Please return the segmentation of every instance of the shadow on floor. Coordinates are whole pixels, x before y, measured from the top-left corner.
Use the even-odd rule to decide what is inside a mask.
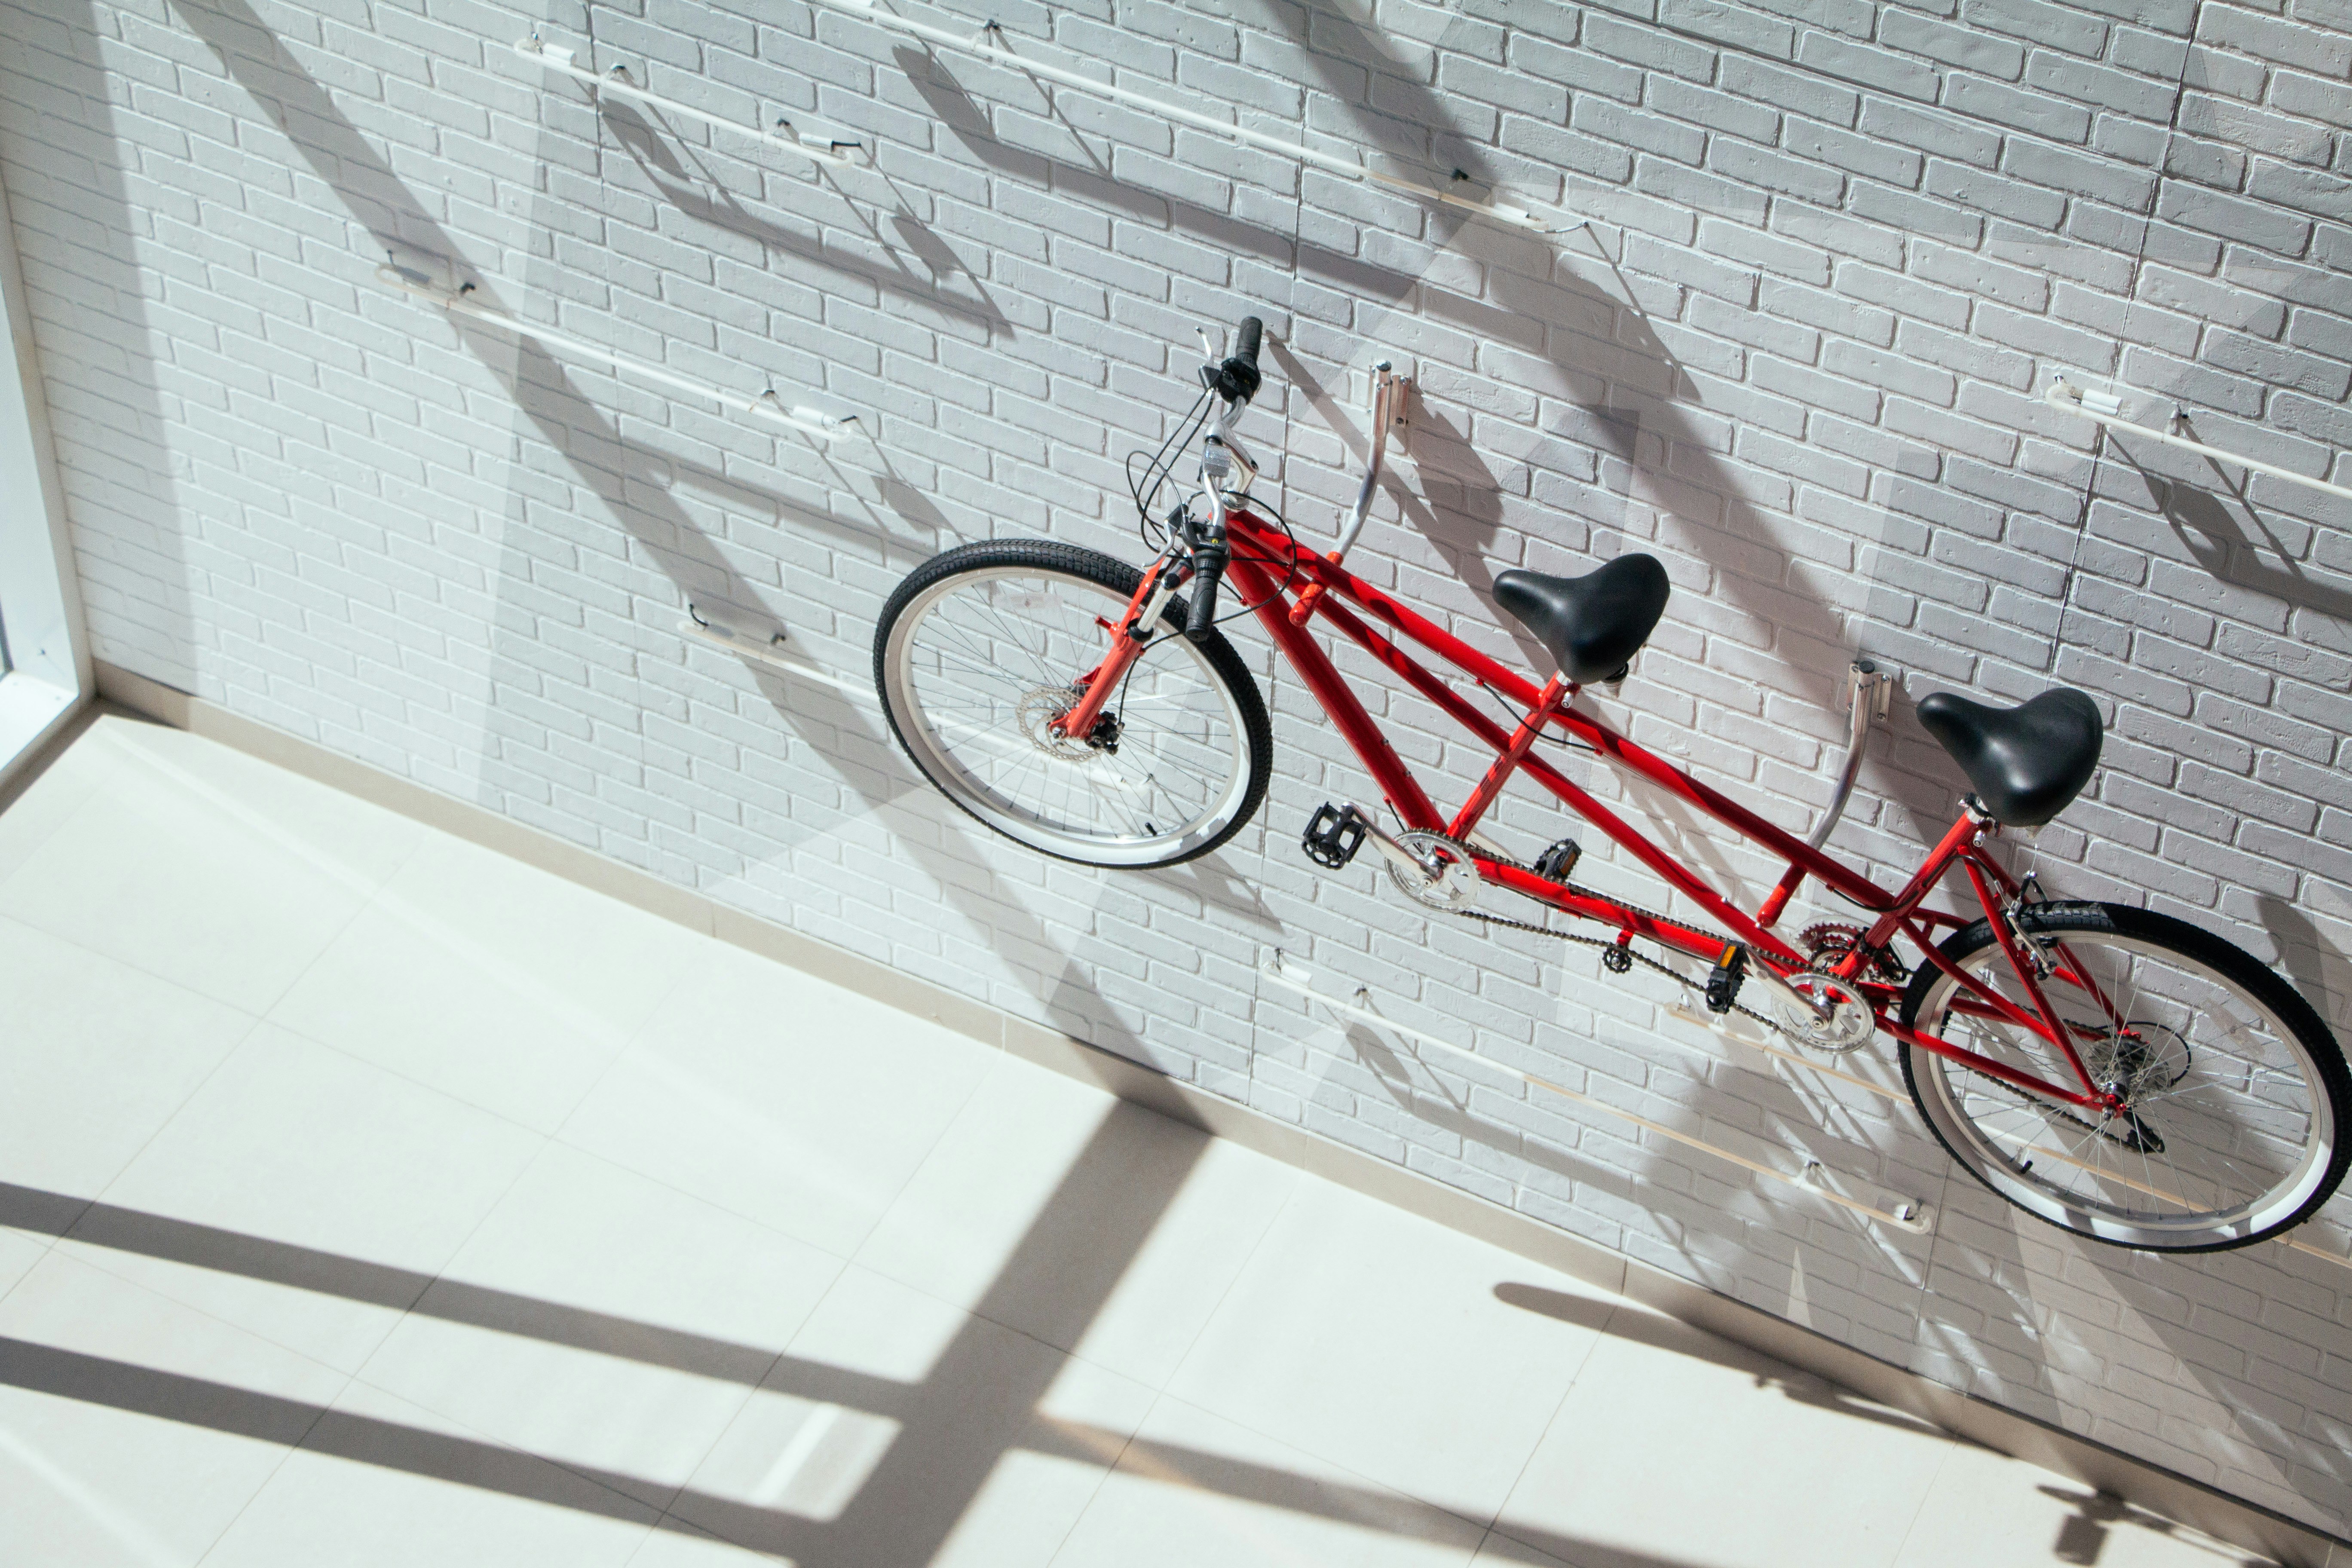
[[[1381,1489],[1359,1487],[1039,1414],[1055,1362],[1008,1381],[1003,1361],[968,1331],[942,1352],[923,1384],[901,1384],[729,1342],[500,1290],[438,1281],[422,1272],[21,1185],[0,1183],[0,1226],[442,1319],[869,1412],[898,1422],[900,1435],[839,1518],[823,1521],[688,1488],[673,1495],[660,1527],[701,1531],[808,1565],[920,1564],[936,1555],[1000,1458],[1014,1449],[1098,1463],[1352,1526],[1434,1541],[1459,1534],[1458,1521]],[[622,1520],[649,1521],[645,1478],[543,1459],[506,1447],[31,1342],[0,1337],[0,1384],[280,1444],[463,1486]],[[1079,1157],[973,1314],[982,1320],[1012,1298],[1036,1304],[1035,1259],[1077,1229],[1096,1239],[1107,1266],[1052,1296],[1059,1307],[1055,1339],[1072,1343],[1158,1221],[1207,1141],[1190,1139],[1137,1182],[1126,1119],[1150,1112],[1115,1110]],[[1538,1564],[1546,1557],[1582,1568],[1682,1568],[1671,1561],[1538,1531],[1488,1537],[1486,1558]],[[1513,1303],[1576,1321],[1611,1309],[1528,1287]],[[1644,1342],[1691,1350],[1635,1324]]]
[[[1654,1313],[1538,1287],[1507,1282],[1495,1287],[1494,1296],[1507,1304],[1636,1343],[1704,1360],[1750,1376],[1758,1388],[1775,1389],[1794,1401],[1857,1419],[1919,1434],[1944,1435],[1939,1427],[1866,1400],[1831,1383],[1785,1366],[1675,1320]]]

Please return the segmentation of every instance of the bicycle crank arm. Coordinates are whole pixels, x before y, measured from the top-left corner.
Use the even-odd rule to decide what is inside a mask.
[[[1401,868],[1424,878],[1435,875],[1441,868],[1426,861],[1385,829],[1371,814],[1351,801],[1345,808],[1363,828],[1368,838],[1381,854]]]
[[[1748,972],[1782,1000],[1790,1003],[1824,1026],[1831,1021],[1834,1009],[1799,991],[1762,956],[1750,948],[1748,952],[1753,962],[1747,966]]]

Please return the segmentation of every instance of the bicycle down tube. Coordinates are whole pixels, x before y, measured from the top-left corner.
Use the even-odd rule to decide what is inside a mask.
[[[1568,703],[1580,689],[1559,679],[1539,688],[1338,565],[1294,544],[1243,505],[1226,514],[1232,556],[1224,574],[1354,751],[1405,827],[1463,840],[1513,773],[1524,773],[1726,927],[1780,978],[1806,970],[1805,958],[1529,748],[1536,732],[1555,726],[1789,863],[1792,873],[1813,877],[1877,917],[1872,936],[1881,942],[1899,930],[1969,992],[1976,1009],[2018,1025],[2063,1051],[2080,1085],[2067,1089],[1885,1017],[1892,988],[1871,986],[1881,1025],[1904,1040],[2032,1092],[2090,1109],[2106,1106],[2038,984],[2028,990],[2041,1016],[2027,1014],[1944,960],[1919,921],[1953,920],[1918,908],[1956,862],[1966,867],[1990,920],[2007,942],[2006,921],[1979,866],[2006,884],[2008,876],[1975,849],[1976,819],[1964,813],[1899,894],[1887,891]],[[1321,617],[1496,752],[1497,760],[1462,810],[1450,819],[1440,813],[1307,626]],[[1474,849],[1474,864],[1483,880],[1710,963],[1723,956],[1727,939],[1653,917],[1613,900],[1580,893]],[[1426,649],[1523,710],[1517,733],[1507,731],[1365,618],[1367,615]],[[1319,587],[1309,616],[1293,618],[1292,588]]]

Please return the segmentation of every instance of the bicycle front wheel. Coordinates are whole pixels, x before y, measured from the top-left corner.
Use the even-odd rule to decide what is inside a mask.
[[[2151,1251],[2214,1251],[2259,1242],[2294,1226],[2329,1198],[2346,1172],[2352,1085],[2340,1048],[2313,1008],[2284,979],[2231,943],[2177,919],[2122,906],[2050,902],[2021,912],[2022,931],[2053,969],[2039,982],[2097,1087],[2123,1097],[2124,1112],[2092,1112],[2017,1089],[1979,1068],[1906,1042],[1899,1050],[1906,1083],[1927,1125],[1962,1167],[2009,1202],[2052,1224],[2099,1242]],[[1924,962],[1910,984],[1900,1016],[1906,1025],[2049,1082],[2074,1084],[2073,1069],[2042,1037],[1993,1016],[1949,975]],[[1953,964],[2031,1016],[2033,1007],[1989,922],[1980,921],[1948,938],[1940,951]]]
[[[1175,865],[1212,851],[1248,822],[1264,798],[1270,772],[1271,728],[1255,682],[1232,646],[1218,633],[1195,645],[1183,635],[1184,601],[1171,597],[1158,633],[1137,659],[1090,738],[1062,737],[1049,727],[1080,698],[1080,679],[1101,662],[1142,573],[1097,552],[1048,542],[1007,541],[970,543],[933,557],[901,582],[882,612],[875,644],[876,682],[894,732],[921,773],[964,811],[1003,836],[1059,858],[1110,868]]]

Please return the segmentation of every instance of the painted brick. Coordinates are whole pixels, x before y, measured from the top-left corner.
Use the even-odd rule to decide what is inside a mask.
[[[2240,5],[2215,5],[2201,24],[2200,40],[2282,64],[2338,79],[2352,76],[2352,39],[2295,25],[2283,18],[2267,16]]]
[[[1999,82],[1962,75],[1947,78],[1941,100],[1947,108],[1967,116],[2025,131],[2056,142],[2080,143],[2088,140],[2091,120],[2089,111],[2039,90],[2021,90]]]
[[[1924,62],[1816,32],[1809,32],[1799,41],[1798,61],[1835,80],[1871,91],[1886,92],[1923,101],[1933,101],[1938,91],[1937,71]]]
[[[1979,30],[1932,20],[1911,11],[1889,7],[1884,14],[1878,35],[1881,42],[1893,48],[1926,56],[1945,64],[2003,80],[2016,80],[2023,71],[2026,52],[2021,45]]]
[[[2262,482],[2249,521],[2183,457],[2090,465],[2088,431],[2033,396],[2056,368],[2189,399],[2208,437],[2312,468],[2348,447],[2342,10],[2147,0],[1619,5],[1278,10],[1153,0],[1000,9],[1020,44],[1349,155],[1365,148],[1598,220],[1556,244],[1502,231],[1061,90],[826,13],[761,20],[677,0],[597,13],[597,43],[701,104],[873,132],[885,171],[812,182],[711,135],[606,119],[500,63],[515,19],[475,0],[276,0],[261,31],[224,29],[216,7],[103,9],[100,55],[33,0],[0,0],[0,136],[96,642],[102,656],[970,994],[1780,1310],[1801,1249],[1819,1329],[2078,1429],[2147,1436],[2150,1451],[2335,1530],[2352,1521],[2330,1395],[2298,1389],[2341,1368],[2352,1293],[2326,1265],[2279,1252],[2190,1264],[2091,1260],[1958,1184],[1934,1246],[1885,1247],[1677,1150],[1469,1078],[1474,1116],[1391,1099],[1345,1037],[1255,994],[1255,958],[1268,937],[1450,1038],[1714,1130],[1927,1184],[1948,1170],[1899,1110],[1820,1129],[1759,1074],[1709,1068],[1657,1030],[1656,989],[1602,987],[1592,962],[1448,928],[1292,857],[1286,836],[1316,802],[1364,787],[1287,677],[1276,682],[1278,805],[1197,875],[1099,877],[985,841],[906,775],[881,731],[814,691],[761,684],[671,631],[688,593],[778,615],[822,658],[856,669],[878,602],[911,562],[959,538],[1044,531],[1133,556],[1120,458],[1162,438],[1185,403],[1192,324],[1260,310],[1279,347],[1245,434],[1310,537],[1348,502],[1364,366],[1385,354],[1416,374],[1421,395],[1358,564],[1503,658],[1525,657],[1478,587],[1506,564],[1568,571],[1636,546],[1668,558],[1676,598],[1615,711],[1795,830],[1820,806],[1833,674],[1857,647],[1898,661],[1911,685],[2018,698],[2061,680],[2095,690],[2112,720],[2103,779],[2037,846],[2053,889],[2189,910],[2217,929],[2294,910],[2297,955],[2352,945],[2338,892],[2352,849],[2352,549],[2318,500]],[[369,234],[478,263],[497,297],[719,385],[784,385],[868,414],[878,439],[814,450],[598,372],[529,358],[369,289]],[[1840,840],[1901,876],[1958,787],[1943,753],[1898,717]],[[1374,695],[1399,748],[1460,792],[1484,763],[1413,702]],[[1496,830],[1533,848],[1556,814],[1510,796]],[[2261,1428],[2210,1420],[2217,1389],[2267,1412]],[[1768,879],[1778,868],[1727,847],[1727,876]]]
[[[1798,70],[1746,57],[1727,56],[1723,60],[1718,80],[1730,92],[1840,127],[1853,127],[1862,109],[1863,95],[1839,84],[1835,78],[1818,70]]]

